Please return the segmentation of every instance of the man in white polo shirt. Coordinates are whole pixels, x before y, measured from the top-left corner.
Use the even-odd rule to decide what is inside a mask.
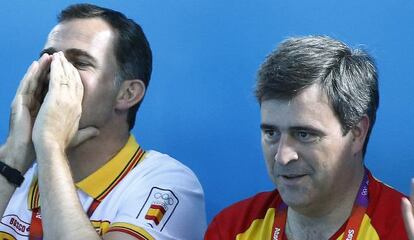
[[[146,151],[140,147],[130,132],[134,125],[136,112],[143,98],[150,79],[152,60],[150,47],[140,26],[119,12],[87,4],[71,5],[60,13],[57,24],[50,33],[39,60],[33,62],[20,84],[12,104],[9,135],[6,142],[0,149],[0,239],[132,239],[201,239],[206,226],[203,191],[199,182],[191,170],[169,156],[153,151]]]

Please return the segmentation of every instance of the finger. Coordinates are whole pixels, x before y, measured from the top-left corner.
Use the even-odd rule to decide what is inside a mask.
[[[38,62],[39,62],[39,65],[41,69],[46,69],[48,68],[52,58],[51,57],[49,54],[45,53],[41,56],[41,57]]]
[[[74,68],[72,64],[67,60],[63,53],[60,53],[60,60],[61,62],[64,75],[65,78],[61,80],[68,83],[69,84],[68,86],[72,87],[73,83],[72,78],[74,77],[73,74],[73,68]]]
[[[29,67],[19,85],[17,92],[17,94],[27,94],[28,92],[30,80],[37,70],[38,68],[38,63],[37,61],[33,61],[31,65]]]
[[[41,82],[45,80],[42,77],[44,71],[48,68],[49,62],[49,58],[47,54],[43,54],[40,59],[37,62],[36,60],[37,64],[36,71],[33,71],[32,76],[31,74],[29,79],[28,77],[28,84],[26,93],[31,95],[35,94],[40,91],[38,86],[42,85]]]
[[[403,198],[402,200],[401,207],[403,217],[405,226],[409,239],[414,239],[414,218],[413,207],[410,202],[407,198]]]
[[[44,53],[41,57],[38,62],[39,62],[38,72],[36,77],[38,80],[37,85],[35,91],[35,96],[39,97],[39,96],[43,95],[42,93],[45,89],[47,85],[47,81],[48,79],[47,75],[49,74],[50,70],[50,66],[52,59],[52,57],[46,53]]]
[[[83,96],[83,86],[79,72],[77,68],[73,66],[73,64],[68,61],[63,54],[61,57],[64,70],[67,77],[67,81],[70,82],[69,86],[75,90],[73,93],[74,93],[76,98],[82,98]]]
[[[59,88],[60,86],[61,79],[63,78],[63,68],[61,62],[59,53],[54,53],[52,57],[51,67],[50,71],[49,90],[50,91]]]
[[[12,106],[9,122],[9,126],[10,132],[13,132],[14,130],[14,126],[15,120],[20,112],[22,111],[22,96],[20,95],[16,95],[13,101],[13,108]]]
[[[71,147],[75,147],[88,140],[99,135],[99,130],[96,128],[92,127],[88,127],[88,128],[81,129],[76,133],[74,137],[71,141],[68,147],[71,148]]]
[[[31,80],[35,74],[39,66],[39,64],[37,61],[33,61],[33,62],[29,67],[22,80],[21,80],[15,96],[11,105],[12,113],[17,110],[14,109],[19,105],[24,104],[25,104],[29,105],[32,100],[29,94],[30,85]],[[29,97],[25,97],[23,96],[28,96],[29,95]]]
[[[60,81],[60,86],[63,87],[70,88],[70,90],[73,86],[72,65],[68,62],[63,53],[64,52],[59,52],[59,58],[62,68],[62,73]],[[73,93],[71,90],[69,93]]]
[[[28,122],[25,116],[25,110],[23,106],[23,97],[20,95],[15,98],[16,103],[10,115],[9,127],[10,129],[10,134],[13,133],[14,137],[20,141],[20,142],[24,142],[27,143],[31,141],[31,137],[29,133],[31,132],[31,127],[30,122]]]

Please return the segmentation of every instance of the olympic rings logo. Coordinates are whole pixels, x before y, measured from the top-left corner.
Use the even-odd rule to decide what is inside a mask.
[[[173,199],[169,194],[165,193],[162,193],[158,192],[154,194],[154,198],[157,199],[161,199],[163,200],[165,204],[169,205],[173,205],[174,204],[174,200]]]
[[[364,187],[361,193],[363,196],[369,195],[368,194],[368,189],[365,187]]]

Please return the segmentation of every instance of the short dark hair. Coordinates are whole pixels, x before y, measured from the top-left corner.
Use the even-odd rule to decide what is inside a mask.
[[[326,94],[331,105],[341,124],[344,135],[358,123],[364,115],[368,116],[370,123],[362,154],[365,154],[370,134],[376,119],[376,112],[379,104],[378,77],[374,59],[362,49],[352,49],[343,43],[339,41],[326,36],[306,36],[304,37],[290,38],[282,42],[277,49],[269,55],[259,69],[255,93],[259,103],[269,98],[284,99],[291,99],[304,89],[314,84],[318,84]]]
[[[114,54],[117,60],[118,70],[116,82],[118,85],[124,80],[135,79],[139,79],[143,81],[146,88],[148,87],[151,75],[152,67],[152,53],[146,37],[141,27],[137,23],[130,19],[120,12],[105,8],[90,4],[74,4],[61,11],[57,18],[59,23],[76,19],[100,18],[110,25],[116,34],[117,36],[114,42]],[[128,122],[130,131],[134,127],[135,123],[136,113],[142,101],[141,101],[129,109],[128,116]]]

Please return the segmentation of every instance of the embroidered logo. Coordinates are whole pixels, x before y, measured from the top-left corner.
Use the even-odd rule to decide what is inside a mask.
[[[166,210],[163,205],[155,204],[151,204],[151,205],[145,216],[145,219],[150,220],[152,220],[157,226],[163,217],[166,212]]]
[[[30,224],[22,220],[16,215],[4,215],[0,223],[10,228],[15,231],[18,235],[23,236],[29,236],[30,228]]]
[[[275,231],[273,235],[273,240],[278,240],[279,238],[280,230],[281,232],[280,228],[275,228]]]
[[[168,189],[164,189],[157,187],[153,187],[150,192],[143,206],[137,216],[137,218],[145,223],[152,228],[162,231],[165,225],[168,221],[174,212],[179,202],[178,198],[176,196],[172,191]]]
[[[346,240],[352,240],[355,232],[353,229],[350,229],[348,232]]]

